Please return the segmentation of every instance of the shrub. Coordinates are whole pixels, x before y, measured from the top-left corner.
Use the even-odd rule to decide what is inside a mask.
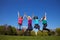
[[[5,34],[5,27],[4,26],[0,26],[0,34],[3,35]]]
[[[56,32],[55,34],[55,31],[51,31],[48,33],[52,35],[50,36],[55,36]]]
[[[43,36],[48,36],[48,31],[47,30],[43,30]]]
[[[15,27],[9,26],[8,27],[6,31],[6,34],[9,35],[16,35],[17,34],[16,29]]]
[[[16,29],[15,27],[9,26],[8,27],[4,26],[0,26],[0,34],[3,35],[16,35],[17,34]]]
[[[38,31],[37,34],[37,36],[42,36],[44,34],[40,31]]]
[[[17,35],[21,35],[20,36],[23,34],[22,31],[18,30],[17,31]]]
[[[33,31],[31,31],[31,35],[34,36],[35,36],[35,32]]]
[[[60,36],[60,28],[56,28],[57,35]]]

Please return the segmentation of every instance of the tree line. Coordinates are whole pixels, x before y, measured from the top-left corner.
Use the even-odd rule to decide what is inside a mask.
[[[25,32],[27,31],[22,31],[25,29],[21,30],[20,30],[10,25],[6,26],[7,25],[0,25],[0,35],[10,35],[23,36],[29,36],[31,33],[31,36],[35,36],[35,32],[33,31],[32,30],[30,34],[29,31]],[[60,36],[60,28],[56,28],[54,31],[52,30],[51,29],[49,33],[47,30],[41,30],[43,31],[39,30],[37,33],[37,36]]]

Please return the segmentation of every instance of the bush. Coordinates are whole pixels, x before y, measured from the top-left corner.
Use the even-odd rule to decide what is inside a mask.
[[[22,31],[18,30],[17,31],[17,35],[21,35],[20,36],[24,33]]]
[[[17,34],[16,29],[15,27],[9,26],[8,27],[6,31],[6,34],[9,35],[16,35]]]
[[[51,31],[48,33],[52,36],[55,36],[56,32],[55,34],[55,31]]]
[[[32,30],[31,32],[31,36],[35,36],[35,32]]]
[[[42,36],[44,34],[40,31],[38,31],[37,34],[37,36]]]
[[[56,28],[57,35],[60,36],[60,28]]]
[[[0,34],[3,35],[16,35],[17,34],[16,29],[15,27],[9,26],[8,27],[4,26],[0,26]]]
[[[4,26],[0,26],[0,34],[3,35],[5,34],[5,27]]]
[[[37,34],[37,36],[41,36],[43,35],[41,31],[38,31]],[[31,31],[31,35],[34,36],[36,36],[35,32],[33,31]]]
[[[43,36],[48,36],[48,31],[47,30],[43,30]]]

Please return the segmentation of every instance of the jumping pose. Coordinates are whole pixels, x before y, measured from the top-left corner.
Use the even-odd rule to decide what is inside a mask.
[[[31,31],[33,29],[32,26],[32,17],[25,15],[28,21],[28,29],[27,30]]]
[[[20,16],[18,11],[18,18],[19,30],[21,30],[21,25],[22,27],[23,20],[25,16]]]
[[[45,27],[47,27],[47,25],[46,14],[46,12],[43,18],[41,18],[41,19],[43,26],[43,30],[46,30],[51,31]]]
[[[33,27],[37,29],[40,30],[39,21],[40,21],[37,16],[34,16],[34,20],[35,26]]]

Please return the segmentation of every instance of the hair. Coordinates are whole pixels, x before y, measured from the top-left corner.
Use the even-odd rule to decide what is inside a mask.
[[[45,17],[45,15],[42,20],[43,21]]]
[[[31,17],[29,16],[27,17],[31,19]]]
[[[43,20],[45,17],[44,15]]]
[[[23,16],[19,16],[22,18],[23,18]]]
[[[34,16],[33,20],[34,19],[38,19],[38,16]]]

